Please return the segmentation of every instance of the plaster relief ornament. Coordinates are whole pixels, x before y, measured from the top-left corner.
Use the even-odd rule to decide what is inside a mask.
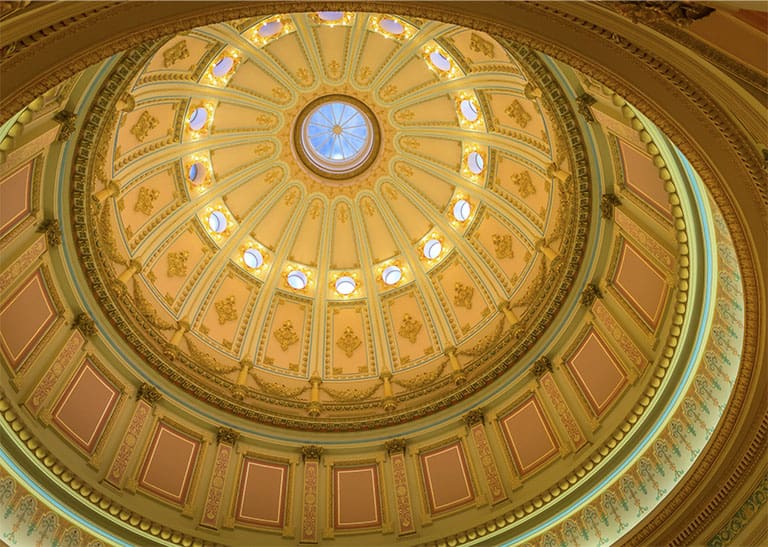
[[[187,274],[187,261],[189,257],[189,252],[185,250],[181,251],[175,252],[169,252],[167,256],[167,275],[170,277],[185,277]]]
[[[344,352],[347,357],[352,357],[354,352],[361,344],[361,340],[355,333],[351,327],[347,326],[344,331],[343,335],[337,340],[337,344]]]
[[[513,184],[518,190],[519,194],[522,198],[526,198],[536,193],[536,189],[531,178],[529,171],[523,171],[519,173],[511,175],[510,179]]]
[[[282,350],[285,351],[292,345],[299,341],[299,337],[293,326],[291,320],[286,320],[278,329],[274,331],[274,337],[277,339]]]
[[[139,142],[143,142],[151,130],[158,126],[159,120],[146,111],[143,111],[135,124],[131,127],[130,131]]]
[[[227,322],[236,320],[238,316],[235,306],[235,297],[231,295],[221,300],[216,302],[215,307],[218,317],[219,324],[224,324]]]
[[[156,189],[152,189],[145,187],[140,187],[138,198],[134,206],[134,210],[148,216],[152,214],[154,207],[154,201],[158,199],[161,193]]]
[[[165,68],[169,68],[179,61],[189,57],[189,53],[186,42],[185,40],[181,40],[163,53],[163,64]]]
[[[478,34],[473,32],[470,36],[470,47],[473,51],[481,53],[487,57],[493,57],[495,53],[493,43],[483,38]]]
[[[472,299],[474,292],[474,288],[470,286],[465,285],[460,282],[456,282],[454,294],[454,304],[459,307],[463,307],[470,310],[472,307]]]
[[[422,328],[422,324],[411,316],[412,315],[405,313],[402,319],[401,325],[398,331],[398,334],[415,344],[418,334]]]
[[[513,243],[513,237],[508,234],[503,235],[493,234],[492,239],[496,257],[500,259],[510,258],[509,259],[514,258]]]
[[[530,114],[525,109],[519,100],[515,99],[505,108],[505,113],[518,124],[521,128],[525,128],[532,118]]]

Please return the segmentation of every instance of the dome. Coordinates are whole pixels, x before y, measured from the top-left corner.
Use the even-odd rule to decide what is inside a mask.
[[[68,544],[326,545],[528,545],[686,542],[703,510],[688,493],[716,488],[701,472],[742,473],[719,454],[750,458],[754,448],[722,447],[741,410],[761,405],[749,375],[762,354],[755,342],[758,260],[746,245],[738,213],[753,223],[754,200],[733,207],[708,155],[737,153],[707,141],[713,133],[679,130],[683,106],[671,116],[619,76],[625,64],[590,57],[618,50],[635,60],[631,32],[600,37],[585,58],[562,49],[557,31],[537,39],[535,18],[564,22],[569,41],[580,26],[553,7],[524,4],[501,9],[503,24],[470,3],[471,17],[410,6],[358,6],[359,10],[263,12],[264,5],[213,9],[204,2],[157,34],[122,42],[13,115],[0,128],[0,326],[0,362],[9,379],[0,396],[3,431],[12,441],[0,467],[1,520],[43,543],[48,529]],[[584,6],[616,17],[618,28],[631,29],[623,7]],[[739,148],[730,171],[743,176],[751,159]],[[714,529],[694,532],[715,542]]]

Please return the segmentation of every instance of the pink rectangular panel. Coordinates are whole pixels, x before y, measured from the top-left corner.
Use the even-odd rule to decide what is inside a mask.
[[[139,475],[139,485],[147,491],[174,503],[184,504],[186,500],[201,444],[200,440],[192,437],[165,423],[159,422],[155,430]]]
[[[533,395],[500,419],[500,424],[509,450],[521,476],[531,472],[543,464],[558,453],[558,445],[556,438],[540,405]]]
[[[33,161],[30,161],[9,176],[0,180],[0,237],[2,237],[17,225],[19,221],[29,214],[30,210],[31,180]]]
[[[235,518],[239,523],[277,528],[282,528],[285,522],[286,502],[288,478],[288,464],[264,461],[251,457],[245,457],[242,465],[236,507]]]
[[[596,415],[600,416],[627,383],[626,375],[615,356],[609,349],[606,343],[597,333],[594,329],[590,329],[584,339],[575,352],[567,361],[567,365],[576,382]]]
[[[20,365],[55,321],[57,314],[44,280],[42,273],[39,269],[29,278],[5,301],[0,309],[0,347],[14,369],[18,369]]]
[[[73,377],[53,409],[53,422],[70,438],[88,453],[92,453],[119,399],[120,391],[113,383],[103,376],[90,361],[86,360]]]
[[[341,530],[346,529],[368,528],[381,526],[381,514],[378,472],[377,464],[349,467],[333,467],[333,500],[334,528]]]
[[[459,440],[448,445],[420,454],[421,467],[431,514],[435,514],[446,511],[473,501],[475,496],[463,447]]]
[[[647,155],[620,139],[619,145],[623,162],[625,183],[630,190],[667,218],[672,219],[669,203],[669,197],[664,187],[664,182],[659,175],[659,169],[653,164],[653,160]]]
[[[624,240],[613,282],[619,292],[647,324],[654,329],[657,325],[665,302],[667,291],[667,286],[664,274],[657,269],[630,244]]]

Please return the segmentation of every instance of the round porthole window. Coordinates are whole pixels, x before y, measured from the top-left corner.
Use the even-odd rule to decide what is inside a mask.
[[[383,270],[382,275],[382,279],[385,284],[390,285],[394,285],[399,282],[402,277],[402,273],[401,269],[393,265],[394,266],[389,266]]]
[[[193,112],[189,118],[189,127],[193,130],[197,131],[203,128],[207,121],[208,117],[208,113],[206,109],[202,107],[197,107]]]
[[[442,250],[442,245],[440,241],[436,239],[431,239],[426,242],[423,251],[425,257],[431,260],[436,259],[440,254]]]
[[[212,71],[215,77],[222,77],[230,72],[234,65],[234,58],[227,56],[217,62],[214,66]]]
[[[435,67],[441,71],[445,72],[451,70],[451,64],[449,59],[444,55],[438,51],[434,51],[429,55],[430,60]]]
[[[215,211],[210,214],[208,218],[208,222],[210,229],[216,233],[222,233],[226,230],[227,226],[227,220],[225,216],[221,211]]]
[[[481,154],[477,152],[473,152],[469,154],[467,161],[469,170],[474,174],[479,174],[483,171],[484,167],[484,160]]]
[[[254,248],[249,248],[244,252],[243,256],[243,260],[247,267],[253,269],[257,269],[262,265],[264,261],[263,256],[260,251]]]
[[[471,210],[470,204],[464,199],[459,199],[455,204],[453,209],[453,213],[454,217],[457,221],[462,222],[466,221],[469,217]]]
[[[343,276],[338,278],[335,284],[336,291],[342,295],[348,295],[352,293],[356,289],[356,284],[353,278],[348,276]]]
[[[204,165],[200,162],[196,162],[189,166],[188,175],[188,179],[192,185],[196,186],[202,184],[205,180],[206,173],[206,169]]]
[[[287,276],[287,281],[290,287],[297,290],[300,290],[305,288],[307,284],[307,276],[302,272],[298,270],[294,270],[289,272]]]
[[[398,35],[404,32],[404,26],[399,22],[393,19],[389,18],[382,18],[379,23],[382,29],[389,33],[394,35]]]
[[[280,32],[283,28],[283,24],[279,21],[272,21],[267,23],[266,23],[260,27],[257,32],[261,37],[266,38],[274,35]]]
[[[317,13],[317,14],[320,19],[327,22],[335,22],[341,20],[343,17],[343,12],[339,11],[321,11]]]
[[[463,117],[468,121],[473,122],[477,120],[479,116],[478,110],[475,104],[471,100],[465,99],[460,102],[460,110]]]

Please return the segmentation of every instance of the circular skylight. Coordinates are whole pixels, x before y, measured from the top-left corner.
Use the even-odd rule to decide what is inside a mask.
[[[206,171],[205,166],[199,162],[195,162],[189,167],[188,174],[188,178],[191,184],[195,185],[199,185],[203,183],[205,179]]]
[[[225,216],[222,212],[218,211],[214,211],[209,215],[208,222],[209,226],[211,230],[217,233],[221,233],[225,231],[227,227],[227,220]]]
[[[324,21],[331,22],[340,21],[343,17],[343,12],[339,11],[321,11],[317,13],[319,18]]]
[[[212,71],[215,77],[220,77],[224,76],[228,74],[234,65],[234,60],[231,56],[226,56],[219,61],[215,64]]]
[[[402,33],[405,30],[403,25],[399,22],[391,18],[382,18],[379,23],[382,29],[391,34],[398,35]]]
[[[429,55],[430,60],[435,67],[442,71],[449,71],[451,68],[451,64],[449,59],[444,55],[438,51],[434,51]]]
[[[373,115],[365,105],[353,98],[339,95],[321,98],[312,103],[300,114],[294,139],[297,152],[306,165],[316,173],[332,179],[348,178],[361,172],[370,165],[374,158],[374,151],[378,142],[378,132]]]
[[[257,269],[262,265],[264,261],[263,256],[260,251],[254,248],[250,248],[243,252],[243,260],[246,265],[247,266],[252,269]]]
[[[475,174],[479,174],[483,171],[484,165],[484,160],[481,154],[477,152],[471,152],[467,159],[468,167],[471,172]]]
[[[386,285],[393,285],[399,282],[402,277],[402,273],[401,269],[396,266],[392,265],[384,269],[382,273],[382,279]]]
[[[194,110],[192,114],[189,118],[189,127],[193,130],[197,131],[203,128],[206,123],[208,118],[208,114],[207,110],[203,107],[199,107]]]
[[[425,257],[429,259],[436,259],[440,254],[442,250],[442,245],[440,241],[436,239],[431,239],[426,242],[423,251]]]
[[[460,109],[462,114],[465,119],[471,122],[476,121],[479,116],[478,110],[473,101],[466,99],[460,102]]]
[[[266,38],[274,35],[280,32],[283,28],[283,24],[279,21],[274,21],[263,24],[258,30],[258,33],[261,37]]]
[[[352,293],[356,289],[356,284],[353,278],[349,276],[343,276],[338,278],[335,284],[336,291],[340,294],[344,295],[348,295]]]
[[[464,199],[459,199],[455,204],[453,209],[453,213],[454,217],[457,221],[462,222],[466,221],[469,217],[471,210],[470,204]]]
[[[307,276],[302,272],[298,270],[294,270],[289,272],[287,276],[287,281],[290,287],[295,289],[300,290],[305,288],[307,284]]]

